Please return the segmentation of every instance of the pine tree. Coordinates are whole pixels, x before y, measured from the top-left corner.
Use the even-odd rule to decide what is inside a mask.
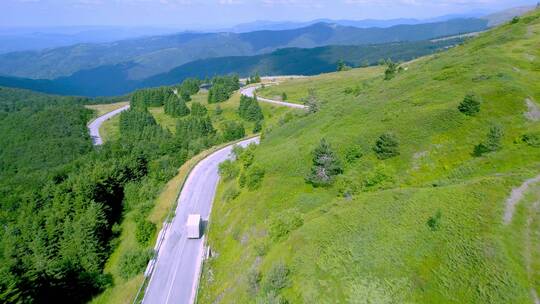
[[[313,165],[311,169],[311,173],[306,177],[306,181],[317,187],[318,186],[324,186],[329,185],[333,183],[335,177],[343,172],[343,169],[340,161],[328,142],[323,138],[320,142],[319,146],[313,151],[313,157],[312,159]]]
[[[377,155],[378,159],[387,159],[399,155],[399,142],[393,134],[389,133],[385,133],[378,138],[373,149]]]
[[[184,100],[180,99],[173,94],[169,96],[169,97],[165,103],[164,108],[164,112],[169,115],[173,117],[182,117],[190,114],[190,110],[189,109],[186,105]]]
[[[480,105],[481,105],[479,97],[473,94],[467,94],[459,105],[458,110],[464,114],[469,116],[473,116],[479,113],[480,111]]]

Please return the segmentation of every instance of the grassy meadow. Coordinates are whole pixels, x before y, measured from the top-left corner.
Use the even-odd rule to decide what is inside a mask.
[[[256,190],[240,189],[236,178],[221,182],[214,203],[209,239],[214,256],[205,262],[197,303],[280,303],[285,299],[290,303],[533,303],[532,292],[540,293],[539,214],[537,203],[540,195],[537,185],[519,203],[511,223],[505,226],[502,221],[506,200],[512,189],[540,173],[540,149],[522,139],[524,135],[540,139],[540,122],[526,118],[526,98],[540,104],[540,12],[536,10],[515,23],[506,24],[447,51],[411,63],[391,80],[384,80],[384,67],[373,67],[323,75],[307,79],[289,80],[278,86],[267,87],[258,94],[270,98],[286,92],[291,103],[306,97],[308,89],[313,88],[321,104],[320,112],[266,125],[261,145],[256,149],[253,165],[265,169],[262,185]],[[324,136],[342,160],[344,171],[332,186],[315,188],[304,181],[311,168],[312,151]],[[392,132],[399,140],[399,156],[384,160],[378,159],[373,151],[375,140],[385,132]],[[503,129],[502,149],[479,156],[473,156],[474,147],[486,140],[486,135],[493,125]],[[475,116],[468,116],[458,111],[458,105],[469,92],[481,97],[481,111]],[[278,222],[297,222],[279,239],[269,235]],[[360,159],[348,159],[347,154],[351,147],[362,152]],[[240,194],[231,200],[229,193],[236,191]]]

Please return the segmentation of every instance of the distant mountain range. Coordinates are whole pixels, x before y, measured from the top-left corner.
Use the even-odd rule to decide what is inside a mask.
[[[200,59],[230,56],[248,56],[268,53],[281,48],[311,48],[329,45],[360,45],[407,41],[418,41],[463,33],[485,30],[487,26],[487,20],[471,18],[467,19],[456,19],[433,23],[410,25],[398,25],[387,28],[361,28],[325,23],[318,23],[303,28],[278,31],[258,31],[246,33],[189,33],[133,39],[101,44],[83,44],[41,51],[18,52],[0,55],[0,75],[5,75],[37,79],[52,79],[69,76],[82,70],[91,69],[106,65],[114,65],[130,63],[130,67],[126,72],[130,80],[140,80],[165,72],[183,64]]]
[[[169,34],[179,31],[171,28],[137,27],[132,27],[92,26],[75,26],[73,27],[52,27],[40,28],[36,27],[14,28],[0,28],[0,54],[11,52],[37,50],[67,46],[82,43],[100,43],[116,41],[145,36],[151,36]]]
[[[252,56],[236,56],[204,59],[184,64],[165,73],[156,75],[146,79],[138,80],[129,79],[129,71],[136,63],[127,63],[101,66],[96,68],[80,71],[70,76],[49,80],[43,79],[39,80],[11,77],[0,77],[0,86],[14,87],[49,93],[67,95],[104,96],[122,95],[139,88],[176,84],[187,78],[192,77],[202,78],[235,73],[241,76],[248,76],[257,73],[264,75],[279,75],[290,74],[313,75],[336,70],[336,65],[339,60],[344,60],[348,65],[355,66],[375,63],[381,59],[389,58],[395,61],[408,60],[435,52],[460,43],[462,39],[449,39],[444,41],[434,42],[426,41],[394,43],[358,46],[328,46],[309,49],[290,48],[278,50],[268,54]]]

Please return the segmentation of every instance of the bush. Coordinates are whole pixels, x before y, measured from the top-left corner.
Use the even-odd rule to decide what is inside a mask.
[[[264,289],[267,293],[272,291],[277,292],[282,289],[288,286],[289,281],[288,280],[289,270],[287,266],[282,262],[274,263],[268,272],[265,276],[263,283]]]
[[[473,94],[469,94],[464,97],[463,101],[459,104],[458,109],[460,112],[464,114],[469,116],[473,116],[479,113],[480,111],[480,105],[481,103],[479,97]]]
[[[386,80],[390,80],[395,77],[395,75],[398,70],[398,64],[388,60],[387,64],[386,62],[387,67],[385,71],[385,75],[384,79]]]
[[[361,147],[357,145],[351,145],[346,148],[345,155],[345,159],[348,164],[350,164],[361,158],[363,155]]]
[[[257,297],[256,302],[256,304],[288,304],[289,302],[281,295],[274,291],[271,291],[261,296]]]
[[[346,198],[350,198],[355,195],[360,191],[360,184],[356,181],[350,178],[339,178],[337,182],[337,188],[339,196]]]
[[[429,228],[433,231],[435,231],[439,230],[440,226],[441,219],[442,215],[441,211],[437,211],[437,213],[433,216],[429,218],[426,224],[427,224]]]
[[[223,201],[227,202],[231,201],[235,199],[240,195],[240,191],[234,186],[226,189],[223,195]]]
[[[224,141],[228,142],[243,138],[245,135],[245,130],[243,125],[242,124],[235,121],[227,121],[222,124],[222,134]]]
[[[320,143],[318,147],[313,151],[313,156],[312,161],[313,165],[311,169],[311,173],[306,177],[306,181],[316,187],[319,186],[325,186],[329,185],[333,183],[335,177],[343,172],[343,169],[340,161],[333,150],[328,142],[323,138]]]
[[[492,126],[489,131],[484,142],[479,144],[474,148],[473,155],[476,156],[480,156],[486,153],[494,152],[502,149],[502,143],[503,131],[501,127],[497,126]]]
[[[144,246],[146,246],[154,234],[156,230],[156,228],[155,224],[149,221],[142,219],[136,223],[136,229],[135,233],[136,237],[138,243]]]
[[[396,156],[400,154],[399,151],[399,143],[397,139],[393,134],[389,133],[385,133],[380,136],[376,141],[375,145],[373,149],[377,155],[378,158],[383,160],[391,158]]]
[[[516,16],[514,17],[513,17],[510,23],[513,24],[515,24],[519,22],[520,20],[521,19],[517,16]]]
[[[247,278],[248,288],[249,292],[253,295],[257,294],[259,290],[259,285],[262,278],[261,272],[259,270],[255,269],[251,269],[247,274]]]
[[[236,163],[230,160],[227,160],[219,164],[219,168],[218,171],[220,175],[225,181],[233,179],[237,177],[239,173],[240,170]]]
[[[303,225],[303,219],[301,213],[294,209],[288,209],[277,214],[273,216],[270,221],[269,228],[269,233],[270,237],[273,241],[277,241],[287,236],[291,232],[295,230]]]
[[[522,141],[526,143],[528,145],[532,147],[536,147],[536,148],[540,147],[540,133],[529,133],[531,134],[526,134],[522,136]]]
[[[153,254],[153,250],[140,250],[136,251],[132,251],[125,253],[120,257],[119,264],[119,268],[120,276],[125,279],[129,279],[138,274],[143,272],[147,265],[148,261],[152,258]]]
[[[253,166],[248,169],[247,170],[245,177],[245,185],[250,191],[255,190],[260,187],[261,184],[265,174],[265,170],[262,168],[258,166]]]
[[[283,92],[281,96],[282,100],[282,101],[286,101],[288,98],[287,94],[284,92]]]

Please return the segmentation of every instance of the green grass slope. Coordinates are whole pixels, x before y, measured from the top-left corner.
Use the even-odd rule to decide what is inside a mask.
[[[532,289],[539,293],[538,235],[530,232],[538,228],[539,216],[534,206],[539,191],[532,191],[518,205],[512,222],[505,226],[502,221],[506,200],[512,189],[540,173],[540,150],[523,142],[522,135],[540,132],[540,123],[526,119],[526,98],[540,103],[540,13],[538,9],[515,24],[506,24],[447,52],[408,64],[408,69],[386,82],[380,68],[359,69],[317,78],[307,85],[304,80],[298,81],[297,96],[305,96],[309,87],[313,87],[323,104],[320,112],[267,128],[262,143],[256,150],[253,166],[264,168],[265,174],[259,190],[242,190],[236,198],[230,199],[231,189],[239,188],[235,179],[221,183],[215,200],[208,241],[214,254],[205,264],[198,299],[200,303],[280,303],[276,298],[282,297],[290,303],[533,303]],[[344,163],[344,172],[332,187],[314,188],[303,180],[311,168],[311,152],[323,136],[327,139]],[[377,159],[372,149],[375,139],[384,132],[393,132],[400,141],[400,156],[385,160]],[[472,155],[473,147],[484,140],[493,123],[504,128],[503,149],[477,158]],[[471,91],[482,97],[481,112],[472,118],[456,110],[464,96]],[[353,162],[345,162],[346,150],[352,146],[360,147],[364,156]],[[272,239],[269,232],[281,221],[289,232],[282,238]],[[440,212],[439,229],[432,230],[426,222]],[[345,88],[359,85],[359,95],[345,94]],[[344,191],[351,192],[352,196],[339,195]],[[275,266],[283,263],[286,271]]]

